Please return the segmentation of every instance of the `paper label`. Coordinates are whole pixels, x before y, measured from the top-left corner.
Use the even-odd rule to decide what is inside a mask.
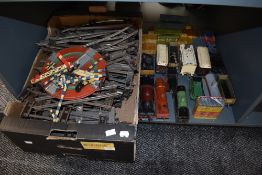
[[[82,145],[84,149],[88,149],[101,150],[110,150],[115,151],[115,148],[114,143],[97,142],[80,142]]]
[[[29,144],[33,144],[33,142],[31,141],[24,141],[24,143]]]
[[[114,129],[109,130],[105,131],[106,136],[109,136],[116,135],[116,130]]]
[[[129,136],[129,132],[127,131],[120,131],[120,137],[124,137],[128,138]]]

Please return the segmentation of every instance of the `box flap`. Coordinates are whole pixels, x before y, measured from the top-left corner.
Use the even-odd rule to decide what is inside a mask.
[[[30,69],[34,60],[36,54],[38,50],[38,46],[35,43],[39,41],[45,37],[47,32],[45,27],[23,22],[8,18],[0,17],[1,24],[0,31],[0,37],[2,41],[9,41],[0,43],[1,51],[1,64],[2,66],[0,72],[0,77],[4,77],[6,85],[10,90],[11,93],[14,93],[14,96],[17,97],[19,96],[21,92]]]
[[[71,139],[71,136],[66,138],[65,136],[56,134],[51,134],[51,135],[57,137],[49,140],[95,140],[111,141],[115,141],[134,142],[136,137],[135,138],[136,132],[136,126],[132,125],[124,124],[120,123],[116,125],[107,125],[99,124],[101,125],[85,124],[71,124],[65,125],[58,122],[55,127],[52,122],[37,120],[31,120],[15,117],[4,117],[1,123],[0,127],[1,131],[6,132],[11,132],[29,134],[39,135],[46,136],[47,140],[52,130],[59,131],[63,131],[60,134],[64,132],[75,132],[75,139]],[[115,133],[111,135],[107,135],[106,131],[114,129]],[[128,133],[128,135],[120,135],[125,131],[124,133]]]

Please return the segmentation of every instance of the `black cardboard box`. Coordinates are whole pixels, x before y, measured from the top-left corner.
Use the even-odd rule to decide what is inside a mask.
[[[136,131],[138,119],[138,109],[140,73],[135,75],[133,82],[135,86],[131,95],[127,100],[123,102],[122,107],[115,111],[120,123],[116,124],[82,124],[76,123],[72,124],[54,123],[49,121],[35,120],[31,120],[19,117],[24,105],[23,103],[17,102],[9,102],[4,112],[5,116],[2,121],[0,127],[1,131],[17,145],[25,151],[61,155],[78,155],[85,156],[91,159],[98,159],[124,161],[135,161],[136,143]],[[48,36],[55,36],[57,29],[63,26],[78,26],[86,23],[89,21],[97,19],[102,20],[114,18],[115,19],[117,17],[83,15],[79,16],[55,16],[50,19],[48,25]],[[30,80],[33,76],[33,70],[34,68],[42,58],[46,56],[44,52],[40,50],[36,57],[24,87],[30,86]],[[139,55],[141,55],[141,37],[142,33],[141,28],[141,19],[136,17],[128,19],[139,29]],[[110,136],[106,136],[106,132],[110,132],[114,134]],[[138,63],[140,66],[140,58]]]

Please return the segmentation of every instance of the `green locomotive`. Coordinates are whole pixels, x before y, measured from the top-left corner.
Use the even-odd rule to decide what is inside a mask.
[[[188,122],[189,118],[188,101],[187,103],[186,88],[183,86],[178,86],[177,89],[177,118],[176,116],[177,122],[183,122],[181,123]]]

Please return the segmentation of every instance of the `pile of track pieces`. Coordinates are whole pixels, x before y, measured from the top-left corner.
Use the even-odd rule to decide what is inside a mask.
[[[56,122],[77,123],[86,123],[91,124],[96,123],[115,123],[118,121],[115,113],[115,108],[120,108],[124,100],[128,99],[132,92],[134,86],[133,81],[134,75],[136,74],[139,60],[139,43],[138,30],[134,29],[131,24],[124,20],[108,20],[110,21],[93,22],[84,26],[69,28],[62,28],[55,37],[49,37],[37,44],[49,55],[45,60],[41,60],[35,69],[36,71],[33,79],[31,80],[32,86],[28,87],[26,94],[23,98],[25,105],[21,115],[27,118],[45,120]],[[92,69],[79,69],[79,61],[85,54],[90,49],[97,54],[99,58],[105,62],[105,67],[98,68],[93,65]],[[87,72],[89,76],[85,76],[83,81],[79,81],[81,86],[79,90],[78,84],[73,81],[69,81],[64,77],[71,77],[77,71]],[[64,50],[79,47],[87,49],[79,56],[73,59],[70,56],[66,59],[65,54],[70,54],[70,52],[63,54]],[[50,76],[48,71],[56,70],[59,66],[64,66],[64,71],[53,71],[52,76]],[[97,79],[90,82],[90,78],[95,78],[93,73],[101,73]],[[56,88],[48,86],[45,84],[56,81]],[[83,91],[86,86],[92,87],[92,90]],[[48,77],[43,76],[41,80],[38,79],[45,73],[48,73]],[[74,88],[67,89],[70,85]],[[72,91],[69,96],[69,90]],[[73,76],[74,80],[77,77]],[[35,82],[36,79],[40,81]]]

